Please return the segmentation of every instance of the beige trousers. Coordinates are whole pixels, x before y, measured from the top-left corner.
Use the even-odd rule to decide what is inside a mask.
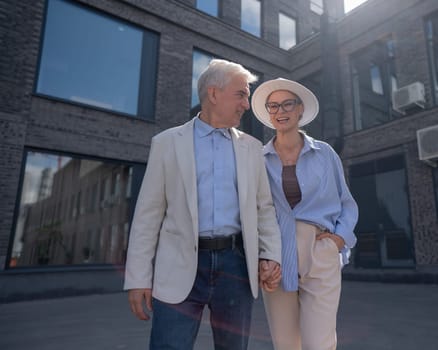
[[[335,243],[329,238],[318,240],[314,239],[320,230],[312,225],[298,221],[296,230],[298,255],[299,285],[299,292],[285,292],[281,287],[273,292],[263,292],[264,303],[275,350],[335,350],[337,345],[336,332],[336,318],[339,302],[341,287],[341,269],[338,249]]]

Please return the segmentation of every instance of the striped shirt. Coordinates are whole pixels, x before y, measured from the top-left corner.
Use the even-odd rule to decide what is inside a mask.
[[[341,251],[343,264],[348,263],[349,250],[356,244],[356,237],[353,231],[358,219],[358,208],[346,184],[341,160],[331,146],[324,142],[313,139],[303,133],[304,145],[300,153],[296,166],[296,173],[302,198],[292,210],[287,200],[282,185],[282,164],[273,144],[273,139],[264,146],[265,162],[270,183],[273,200],[282,237],[282,286],[287,291],[294,291],[298,289],[298,266],[296,239],[296,220],[306,221],[328,229],[330,231],[342,237],[345,241],[345,248]]]

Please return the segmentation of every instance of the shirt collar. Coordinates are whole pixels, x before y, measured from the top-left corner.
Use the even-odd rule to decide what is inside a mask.
[[[305,153],[312,149],[320,149],[320,147],[316,144],[315,139],[307,135],[303,132],[299,131],[303,136],[304,142],[303,151],[301,152]],[[277,156],[277,153],[274,146],[274,141],[276,136],[275,136],[271,138],[271,139],[264,147],[263,151],[264,155],[271,154],[276,154]]]
[[[222,135],[228,139],[232,139],[231,138],[230,130],[227,128],[214,128],[210,125],[206,123],[199,118],[200,114],[199,112],[195,120],[194,125],[195,131],[199,138],[200,137],[205,137],[211,134],[215,131],[219,131]]]

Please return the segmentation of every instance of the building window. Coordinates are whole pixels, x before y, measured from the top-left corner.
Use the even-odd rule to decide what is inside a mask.
[[[385,41],[379,41],[354,55],[351,57],[352,69],[353,99],[354,107],[355,126],[357,130],[368,128],[382,124],[392,120],[401,115],[392,108],[392,93],[397,87],[397,78],[395,70],[393,40],[387,40]]]
[[[426,25],[425,29],[428,48],[429,64],[431,72],[432,88],[432,96],[433,102],[436,106],[438,103],[438,13],[435,13],[432,17],[426,20]]]
[[[324,12],[323,1],[324,0],[311,0],[310,3],[310,7],[311,11],[312,11],[317,14],[320,15]]]
[[[143,30],[128,23],[102,14],[81,5],[63,0],[49,0],[47,8],[36,91],[39,94],[54,97],[60,99],[148,119],[154,119],[154,109],[158,45],[159,36],[155,33]]]
[[[352,194],[358,204],[360,213],[358,222],[355,229],[358,237],[358,243],[355,249],[355,262],[357,266],[366,267],[408,267],[413,266],[413,251],[407,178],[404,159],[401,154],[390,157],[350,166],[350,186]]]
[[[280,48],[287,50],[295,46],[297,42],[296,24],[296,20],[282,13],[279,13],[279,44]]]
[[[218,9],[218,1],[220,0],[197,0],[196,3],[196,8],[210,15],[217,17],[219,12]]]
[[[261,0],[241,0],[241,28],[246,31],[258,37],[261,37]]]
[[[125,191],[132,181],[128,175],[133,172],[139,180],[144,174],[145,165],[82,158],[72,155],[48,153],[31,150],[27,150],[20,194],[21,194],[15,228],[13,244],[8,262],[8,268],[47,266],[52,265],[115,264],[124,264],[127,239],[127,229],[117,229],[125,226],[126,222],[130,222],[136,198],[126,198]],[[140,181],[135,181],[135,192],[139,191]],[[111,179],[116,181],[111,190]],[[69,215],[61,215],[62,211]]]
[[[193,53],[192,79],[192,84],[191,107],[191,114],[193,115],[197,114],[200,110],[200,101],[198,96],[197,87],[198,79],[201,74],[207,67],[212,59],[219,58],[211,54],[198,50],[194,50]]]

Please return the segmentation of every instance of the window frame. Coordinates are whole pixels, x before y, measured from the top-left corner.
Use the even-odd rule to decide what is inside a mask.
[[[263,36],[263,0],[241,0],[240,13],[241,13],[240,18],[240,29],[245,32],[250,34],[258,38],[262,38]],[[260,6],[259,9],[260,12],[258,17],[259,21],[259,27],[258,29],[259,33],[257,34],[244,28],[243,15],[243,7],[244,1],[251,1],[258,2]]]
[[[385,227],[383,222],[384,216],[381,215],[379,210],[375,209],[373,213],[376,217],[367,221],[368,226],[371,221],[373,227],[362,227],[360,217],[355,230],[358,237],[358,243],[353,251],[355,255],[354,260],[356,267],[387,268],[392,268],[396,267],[409,268],[415,265],[416,256],[413,253],[415,247],[412,217],[412,209],[410,205],[409,177],[407,171],[407,164],[405,154],[399,153],[390,155],[356,163],[349,166],[349,186],[353,195],[357,198],[355,184],[358,179],[363,179],[367,177],[372,180],[373,186],[372,194],[367,193],[368,199],[371,195],[376,201],[374,205],[378,206],[379,196],[378,185],[381,178],[387,174],[394,171],[399,171],[403,176],[405,192],[406,206],[408,218],[407,231],[402,231],[406,233],[405,237],[406,241],[406,248],[407,257],[403,258],[391,258],[387,251],[382,250],[386,246],[381,242],[388,238],[385,233],[400,230],[400,227]],[[376,240],[375,255],[374,259],[367,261],[367,257],[363,256],[361,261],[361,255],[357,252],[362,249],[360,241],[365,236],[369,236],[374,233]],[[360,206],[364,204],[358,198],[356,203]],[[362,220],[367,216],[364,212]],[[368,204],[367,207],[372,207]]]
[[[284,12],[280,11],[278,14],[278,37],[279,41],[278,44],[280,48],[287,51],[294,47],[298,44],[298,22],[296,18],[287,14]],[[281,16],[288,20],[292,20],[294,24],[295,37],[294,38],[294,44],[291,46],[287,48],[282,46],[282,39],[281,32],[282,34],[281,27]]]
[[[392,102],[392,91],[395,83],[397,85],[397,79],[393,41],[393,37],[388,37],[374,41],[369,45],[351,54],[349,59],[350,63],[350,71],[352,95],[352,102],[354,126],[355,131],[360,131],[380,126],[397,119],[401,117],[400,113],[394,110]],[[361,97],[366,90],[360,87],[365,85],[362,81],[365,69],[367,69],[367,75],[370,83],[369,92],[381,97],[386,109],[381,115],[385,115],[385,120],[381,122],[376,121],[376,119],[368,120],[362,118],[363,112],[363,107],[368,105],[373,106],[378,109],[374,104]],[[383,94],[373,90],[372,71],[373,66],[379,69],[383,90]],[[375,52],[366,56],[366,60],[360,60],[364,57],[364,52]],[[370,125],[365,126],[367,121]],[[367,68],[364,67],[365,63]]]
[[[111,262],[80,263],[68,264],[47,264],[21,265],[11,266],[12,256],[14,246],[17,227],[22,204],[21,202],[24,189],[25,172],[27,163],[26,161],[28,153],[36,153],[53,156],[58,156],[69,157],[82,160],[101,162],[105,164],[115,164],[132,167],[132,177],[130,178],[131,194],[128,198],[122,191],[120,194],[130,201],[129,208],[125,223],[132,224],[135,206],[139,193],[141,184],[146,168],[147,163],[143,163],[99,157],[70,152],[51,150],[35,147],[25,147],[23,153],[18,184],[18,188],[15,201],[15,207],[13,217],[13,221],[9,237],[10,237],[6,257],[4,261],[4,271],[11,272],[22,272],[68,270],[111,269],[115,266],[123,266],[124,263],[120,264],[115,264]],[[73,209],[70,204],[73,203],[77,210],[80,206],[78,200],[79,192],[84,201],[88,199],[91,201],[95,200],[96,207],[92,208],[86,208],[87,213],[93,213],[97,211],[100,206],[100,198],[99,189],[94,199],[92,193],[95,183],[88,189],[92,192],[86,191],[76,192],[74,197],[66,198],[61,198],[62,210],[58,208],[54,211],[60,220],[69,220]],[[70,236],[75,240],[77,235]],[[101,185],[97,183],[98,188]],[[76,215],[80,215],[79,211]]]
[[[42,66],[44,46],[47,27],[47,20],[49,13],[49,2],[54,0],[47,0],[45,4],[43,22],[40,34],[40,41],[37,66],[33,87],[33,95],[50,100],[57,101],[68,104],[87,108],[117,115],[153,122],[155,121],[156,100],[158,79],[159,61],[160,34],[157,32],[113,15],[94,8],[84,4],[75,2],[71,0],[55,0],[64,2],[77,7],[82,10],[102,17],[115,22],[124,23],[131,28],[135,28],[142,33],[142,38],[140,58],[138,91],[137,110],[135,114],[131,113],[77,101],[54,95],[38,91],[38,87]]]

